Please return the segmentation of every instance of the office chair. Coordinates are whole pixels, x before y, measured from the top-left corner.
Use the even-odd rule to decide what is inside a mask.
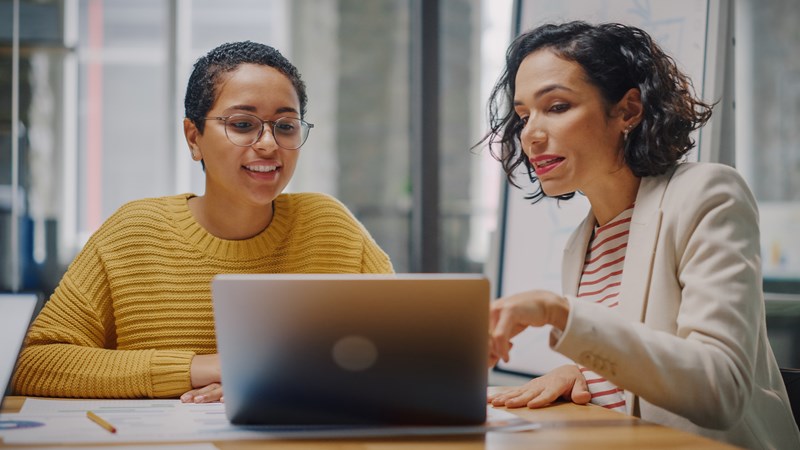
[[[787,391],[795,421],[800,427],[800,369],[780,368],[780,372],[783,378]]]

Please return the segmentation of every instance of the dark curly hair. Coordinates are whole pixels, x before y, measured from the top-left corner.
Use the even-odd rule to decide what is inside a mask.
[[[592,25],[582,21],[542,25],[517,37],[506,52],[506,68],[490,94],[489,109],[490,130],[478,144],[488,142],[490,154],[501,163],[510,183],[519,188],[514,179],[514,172],[523,163],[536,190],[526,197],[535,203],[546,196],[528,159],[519,147],[522,123],[512,108],[515,92],[515,79],[520,65],[527,55],[542,49],[546,49],[567,60],[577,62],[583,69],[589,82],[599,89],[608,110],[632,88],[640,89],[643,108],[643,120],[629,135],[623,147],[623,159],[637,177],[660,175],[675,165],[696,144],[689,134],[708,122],[713,106],[696,98],[691,80],[678,69],[673,59],[662,51],[646,32],[638,28],[615,23]],[[573,198],[574,192],[555,197],[564,200]],[[499,156],[493,147],[498,143],[501,149]]]
[[[185,117],[191,120],[202,134],[204,130],[205,121],[201,119],[206,116],[217,97],[217,86],[222,76],[236,69],[239,65],[248,63],[272,67],[285,75],[293,84],[300,102],[300,111],[301,117],[305,115],[307,102],[307,98],[305,85],[296,67],[291,63],[277,50],[270,46],[249,41],[224,43],[213,49],[195,62],[192,73],[189,79],[184,102],[185,112]]]

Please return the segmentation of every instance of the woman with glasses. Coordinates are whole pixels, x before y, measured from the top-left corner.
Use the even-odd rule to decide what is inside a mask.
[[[562,398],[578,403],[590,403],[748,448],[800,448],[800,438],[775,358],[767,338],[760,266],[758,217],[755,199],[736,170],[721,164],[680,162],[694,144],[690,133],[704,125],[711,115],[711,106],[694,97],[690,80],[644,31],[626,25],[573,23],[543,25],[516,38],[507,52],[506,71],[493,91],[491,143],[500,141],[499,158],[510,180],[522,165],[539,188],[533,198],[552,197],[567,201],[577,193],[587,196],[592,210],[568,241],[563,258],[562,294],[535,289],[495,301],[491,308],[491,363],[509,358],[510,339],[529,326],[551,325],[550,347],[575,361],[520,386],[491,396],[488,401],[497,406],[538,408]]]
[[[210,290],[211,277],[221,273],[392,273],[392,264],[365,229],[340,202],[326,195],[306,193],[292,194],[283,193],[297,166],[300,150],[312,126],[303,119],[307,102],[305,87],[296,68],[274,48],[251,42],[222,44],[196,62],[186,90],[184,132],[192,158],[202,163],[205,174],[205,195],[186,194],[135,201],[123,206],[90,238],[31,327],[13,382],[17,394],[54,397],[132,398],[179,398],[186,402],[208,402],[222,399]]]

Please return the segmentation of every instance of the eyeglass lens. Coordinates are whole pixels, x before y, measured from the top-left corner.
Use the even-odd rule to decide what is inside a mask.
[[[271,130],[276,143],[281,147],[287,149],[296,149],[302,146],[308,136],[309,126],[300,119],[286,117],[280,118],[274,122],[262,122],[259,118],[246,114],[236,114],[228,117],[225,123],[225,129],[228,139],[234,144],[240,146],[250,146],[254,144],[260,139],[263,132],[263,125],[272,125]]]

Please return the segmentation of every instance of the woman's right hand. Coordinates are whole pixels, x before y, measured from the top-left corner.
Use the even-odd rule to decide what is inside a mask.
[[[493,301],[490,306],[489,322],[490,346],[490,364],[499,360],[508,362],[512,338],[530,326],[537,327],[549,324],[562,331],[565,329],[569,313],[569,304],[566,298],[552,292],[544,290],[532,290],[516,294]]]
[[[568,364],[557,368],[542,376],[534,379],[519,387],[506,390],[488,397],[488,402],[495,406],[504,406],[510,408],[517,408],[526,406],[530,408],[539,408],[550,404],[560,397],[577,404],[586,404],[592,399],[584,377],[579,368],[573,364]]]

